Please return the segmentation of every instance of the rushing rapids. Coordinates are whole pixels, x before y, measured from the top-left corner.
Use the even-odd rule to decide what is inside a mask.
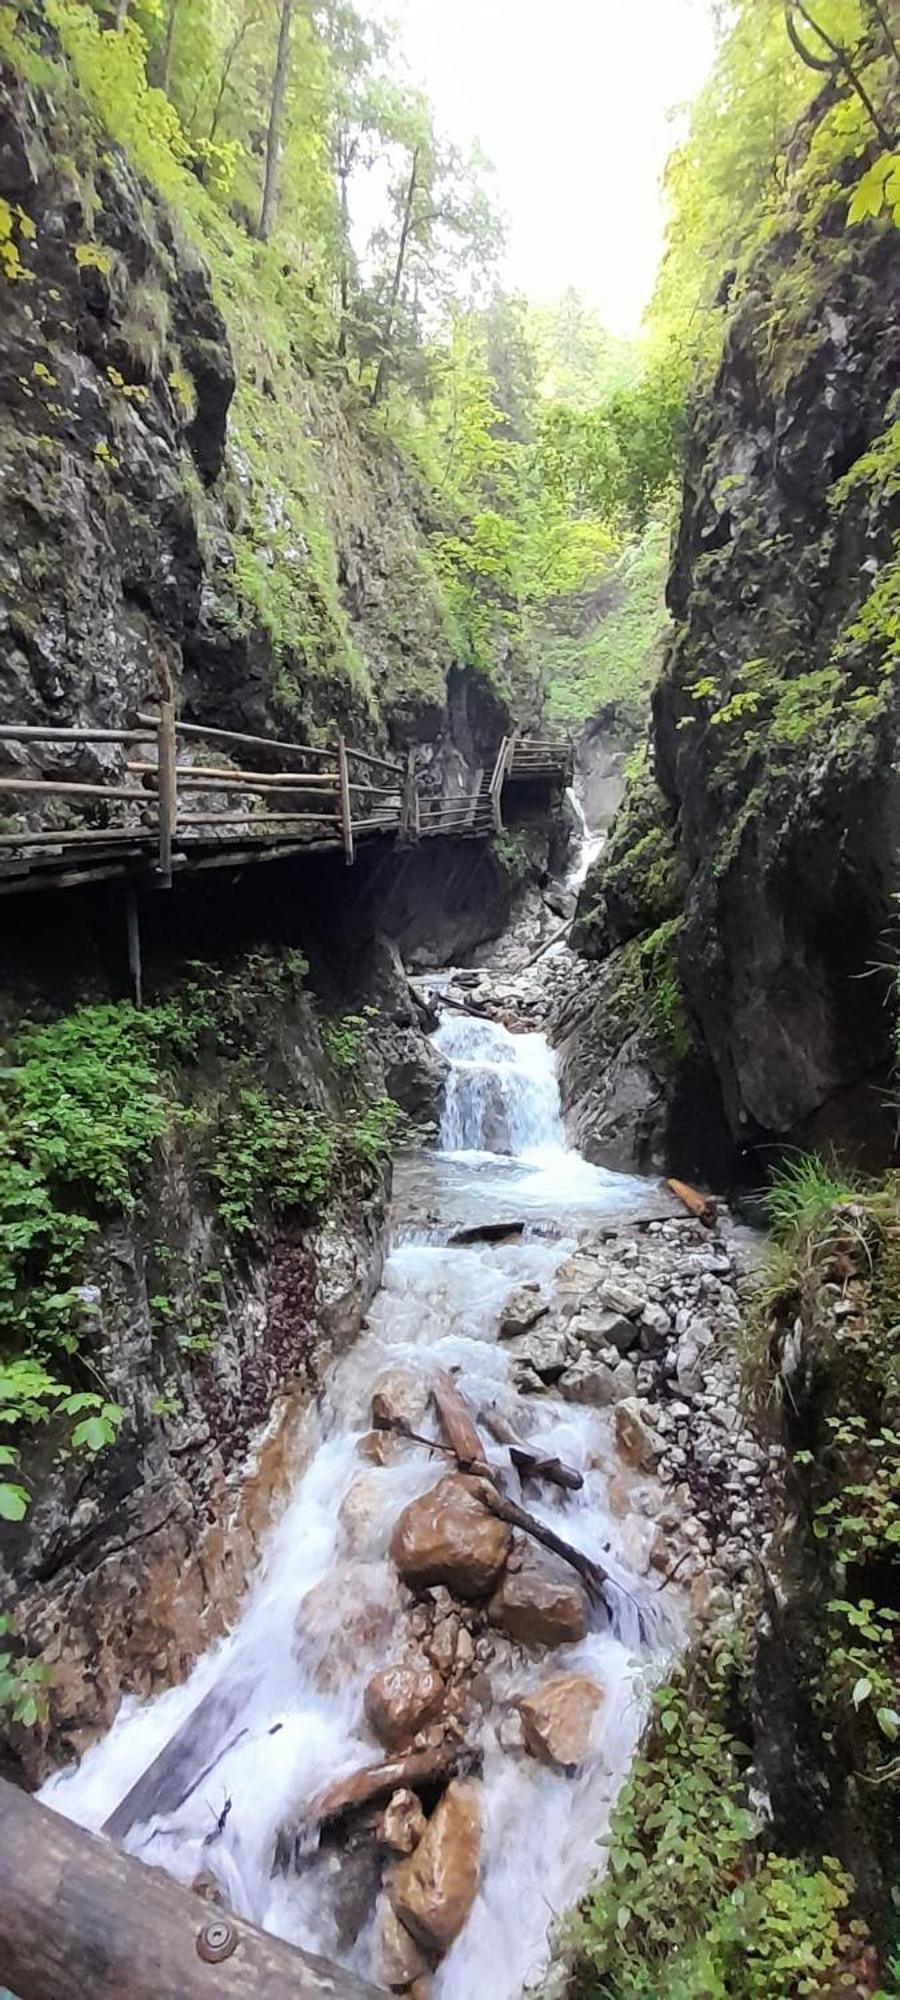
[[[438,1370],[450,1371],[473,1413],[490,1406],[522,1425],[530,1450],[561,1460],[584,1477],[575,1493],[528,1487],[530,1512],[611,1571],[606,1604],[580,1642],[531,1654],[484,1631],[472,1649],[480,1686],[467,1728],[483,1826],[477,1892],[462,1928],[437,1969],[433,1991],[440,2000],[468,2000],[488,1982],[494,2000],[515,2000],[545,1959],[548,1928],[586,1881],[636,1741],[647,1678],[671,1642],[673,1626],[650,1591],[631,1577],[628,1552],[651,1527],[610,1506],[609,1478],[617,1466],[612,1412],[543,1394],[523,1400],[515,1391],[515,1356],[497,1334],[504,1304],[525,1285],[539,1284],[549,1298],[576,1226],[647,1212],[658,1198],[652,1187],[590,1167],[565,1147],[552,1056],[542,1035],[514,1036],[497,1024],[446,1012],[435,1039],[450,1065],[439,1151],[399,1176],[394,1245],[362,1339],[335,1366],[323,1409],[311,1416],[308,1462],[269,1546],[237,1630],[200,1661],[186,1683],[142,1707],[126,1699],[108,1736],[44,1790],[56,1810],[98,1829],[120,1808],[112,1827],[131,1851],[187,1882],[211,1874],[224,1901],[268,1929],[376,1978],[385,1976],[379,1858],[304,1831],[304,1809],[323,1789],[378,1758],[364,1712],[364,1692],[377,1668],[407,1656],[415,1619],[387,1550],[397,1515],[447,1469],[446,1460],[404,1441],[377,1466],[360,1459],[375,1384],[398,1365],[430,1383]],[[584,1677],[596,1690],[588,1746],[576,1770],[541,1761],[508,1733],[514,1700],[562,1673]],[[527,1220],[518,1241],[452,1246],[446,1224],[519,1214]],[[508,1493],[520,1495],[506,1450],[483,1432],[486,1456],[504,1469]],[[291,1832],[292,1867],[273,1874],[273,1858],[285,1827]],[[428,1223],[407,1212],[422,1200],[423,1172],[428,1182]],[[133,1812],[120,1805],[144,1774]]]

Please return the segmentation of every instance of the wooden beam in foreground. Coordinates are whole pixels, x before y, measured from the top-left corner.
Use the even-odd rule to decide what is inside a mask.
[[[235,1916],[210,1906],[157,1869],[148,1867],[53,1812],[6,1781],[0,1779],[0,1977],[21,2000],[384,2000],[383,1992],[318,1957],[295,1949]]]

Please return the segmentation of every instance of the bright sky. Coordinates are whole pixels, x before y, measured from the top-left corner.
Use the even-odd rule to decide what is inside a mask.
[[[505,282],[536,300],[554,298],[571,285],[599,310],[612,332],[635,333],[651,290],[662,242],[663,210],[659,182],[666,157],[682,126],[677,114],[704,81],[713,53],[712,0],[395,0],[391,7],[415,78],[423,83],[448,137],[464,145],[477,138],[496,169],[495,188],[510,228]]]

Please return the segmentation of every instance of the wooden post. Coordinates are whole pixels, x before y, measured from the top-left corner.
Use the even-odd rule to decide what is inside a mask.
[[[134,1003],[139,1011],[142,1007],[142,966],[139,912],[137,894],[133,888],[129,888],[126,893],[126,916],[129,970],[131,975]]]
[[[172,887],[172,842],[176,830],[177,809],[176,745],[174,707],[171,701],[163,701],[160,705],[158,729],[158,802],[159,826],[159,875],[164,886]]]
[[[346,862],[348,866],[353,864],[354,858],[353,825],[347,753],[344,736],[338,738],[338,769],[341,830]]]
[[[20,2000],[170,2000],[385,2000],[384,1993],[318,1956],[306,1953],[207,1903],[167,1877],[58,1815],[0,1778],[0,1974]]]
[[[403,838],[418,838],[417,788],[415,778],[415,755],[414,748],[411,744],[407,750],[407,757],[401,809],[400,832]]]

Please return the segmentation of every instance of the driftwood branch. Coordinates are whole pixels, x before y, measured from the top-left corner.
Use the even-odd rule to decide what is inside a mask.
[[[584,1485],[583,1474],[556,1458],[542,1458],[522,1446],[512,1444],[509,1448],[512,1463],[521,1476],[537,1481],[546,1481],[568,1491],[579,1491]]]
[[[437,1748],[409,1753],[363,1767],[334,1783],[302,1805],[294,1822],[283,1825],[277,1832],[272,1873],[286,1872],[309,1852],[311,1842],[320,1829],[389,1796],[397,1789],[420,1790],[443,1785],[462,1770],[471,1770],[479,1762],[479,1753],[467,1744],[446,1743]]]
[[[462,1466],[483,1465],[485,1460],[482,1442],[464,1397],[448,1373],[441,1371],[436,1375],[432,1388],[432,1395],[447,1441]]]
[[[245,1672],[231,1681],[213,1686],[192,1711],[106,1820],[101,1831],[114,1840],[123,1841],[132,1827],[162,1813],[174,1812],[207,1776],[238,1737],[225,1738],[252,1691],[252,1677]]]
[[[483,1504],[499,1518],[529,1535],[543,1546],[566,1562],[579,1574],[592,1601],[597,1604],[605,1601],[604,1587],[610,1575],[596,1562],[571,1545],[518,1504],[499,1494],[487,1484],[483,1484],[479,1493]]]

